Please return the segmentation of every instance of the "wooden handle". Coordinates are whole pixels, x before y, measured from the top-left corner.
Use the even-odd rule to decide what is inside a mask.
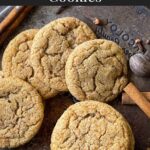
[[[130,82],[124,89],[124,90],[135,103],[143,110],[143,113],[144,111],[146,115],[150,118],[150,105],[149,101],[145,98],[143,94],[139,92],[139,91],[135,86],[134,84]]]
[[[2,34],[0,37],[0,45],[2,45],[6,38],[16,29],[28,14],[32,9],[34,7],[30,6],[27,6],[22,12],[11,25],[10,25],[8,29],[3,33]]]
[[[131,99],[127,93],[122,93],[122,104],[130,104],[128,105],[132,104],[131,105],[136,103]],[[150,103],[150,92],[141,92],[147,99]]]
[[[3,31],[14,21],[24,8],[24,6],[16,6],[16,7],[11,10],[11,11],[7,16],[0,24],[0,33],[1,35]]]

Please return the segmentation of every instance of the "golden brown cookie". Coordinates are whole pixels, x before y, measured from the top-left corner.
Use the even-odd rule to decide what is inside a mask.
[[[33,72],[32,68],[30,65],[29,59],[32,42],[35,35],[38,31],[37,29],[31,29],[24,31],[19,34],[13,39],[10,42],[4,52],[3,58],[2,61],[2,69],[4,73],[4,76],[8,77],[9,76],[17,77],[24,80],[28,81],[28,79],[32,76]]]
[[[105,150],[134,150],[134,139],[131,128],[127,122],[120,113],[115,110],[115,109],[108,105],[107,104],[94,101],[87,101],[83,102],[80,102],[73,105],[68,108],[63,114],[57,122],[54,128],[51,139],[51,150]]]
[[[44,115],[44,108],[41,97],[38,93],[31,85],[24,81],[18,78],[14,78],[11,77],[7,78],[0,79],[0,148],[12,148],[17,147],[26,143],[37,133],[42,123]]]
[[[110,101],[116,98],[119,93],[120,93],[127,83],[127,65],[125,56],[123,50],[115,43],[111,41],[100,39],[95,39],[97,40],[92,40],[84,43],[75,48],[76,49],[72,52],[67,61],[66,66],[65,74],[66,78],[66,82],[69,90],[72,94],[76,98],[81,101],[86,100],[95,100],[99,101],[106,102]]]
[[[0,71],[0,79],[3,78],[4,78],[4,76],[3,71]]]
[[[40,30],[36,35],[33,41],[33,43],[31,51],[31,61],[34,72],[33,76],[30,80],[31,84],[38,89],[38,90],[44,98],[48,98],[54,96],[56,92],[61,91],[68,91],[65,80],[65,73],[64,69],[65,67],[66,61],[69,55],[73,50],[76,46],[82,43],[91,39],[95,39],[96,37],[94,33],[92,31],[86,24],[79,20],[75,18],[71,17],[64,17],[66,18],[61,18],[53,21],[48,24],[41,29]]]

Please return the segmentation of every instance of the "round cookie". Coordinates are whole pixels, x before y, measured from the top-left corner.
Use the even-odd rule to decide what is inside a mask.
[[[72,94],[76,98],[81,101],[86,100],[95,100],[103,102],[107,102],[112,100],[116,98],[119,93],[120,93],[127,83],[127,64],[125,56],[123,50],[115,43],[111,41],[100,39],[95,39],[97,40],[92,40],[84,43],[75,48],[76,49],[72,52],[67,61],[65,70],[66,82],[69,90]]]
[[[26,30],[18,34],[15,38],[11,40],[4,52],[3,58],[2,61],[2,69],[4,73],[4,76],[7,77],[11,76],[20,78],[21,79],[28,81],[28,79],[32,76],[33,72],[33,70],[31,66],[30,65],[29,59],[32,42],[35,35],[38,31],[37,29],[28,29],[30,30]]]
[[[94,101],[86,101],[82,102],[79,102],[69,107],[63,114],[57,122],[54,128],[51,139],[51,150],[78,150],[76,149],[85,150],[89,150],[87,149],[94,150],[104,149],[113,150],[134,150],[134,139],[131,128],[130,127],[126,120],[124,119],[122,115],[113,108],[107,104]]]
[[[68,91],[67,86],[65,80],[65,66],[67,59],[69,55],[73,50],[76,46],[86,41],[97,38],[93,32],[86,24],[79,20],[75,18],[71,17],[64,17],[66,18],[61,18],[53,21],[48,24],[41,29],[40,30],[36,35],[33,41],[33,43],[31,51],[31,60],[32,66],[34,70],[34,74],[30,81],[33,86],[36,87],[43,97],[46,98],[52,97],[56,91]]]
[[[37,133],[42,123],[44,115],[44,108],[41,97],[38,93],[31,85],[24,81],[18,78],[15,78],[10,77],[6,78],[0,79],[0,148],[12,148],[17,147],[26,143]]]

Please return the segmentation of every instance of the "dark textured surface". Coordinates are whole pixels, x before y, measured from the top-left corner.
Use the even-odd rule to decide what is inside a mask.
[[[82,6],[68,8],[59,15],[54,14],[56,13],[58,7],[50,6],[45,7],[39,7],[35,9],[16,31],[8,40],[21,31],[25,29],[34,28],[39,28],[54,19],[63,16],[75,16],[81,19],[90,25],[95,32],[97,33],[98,37],[106,37],[104,38],[115,40],[124,48],[127,55],[127,58],[134,53],[138,51],[137,47],[133,48],[133,39],[139,37],[144,40],[149,37],[150,25],[149,27],[150,21],[150,11],[145,7],[140,6],[136,7],[132,6],[120,7],[110,6],[98,6],[86,7]],[[16,149],[19,150],[49,150],[50,138],[51,133],[54,126],[57,120],[66,108],[74,102],[71,101],[73,97],[65,95],[57,96],[58,97],[46,101],[45,119],[42,127],[39,133],[28,144]],[[138,150],[146,150],[150,145],[150,121],[140,109],[136,106],[121,105],[120,100],[121,102],[121,97],[118,97],[118,99],[110,104],[123,114],[130,124],[134,134],[136,142],[135,149]],[[130,79],[139,87],[141,91],[150,91],[150,78],[141,78],[137,77],[130,73]],[[97,27],[93,25],[91,19],[94,17],[98,17],[104,19],[108,19],[109,24],[104,27]],[[7,45],[8,42],[6,40],[4,47]],[[3,48],[1,51],[1,58],[3,52]],[[150,47],[146,46],[147,50]]]

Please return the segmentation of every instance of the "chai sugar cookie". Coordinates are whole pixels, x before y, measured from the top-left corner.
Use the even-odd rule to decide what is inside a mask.
[[[134,150],[134,139],[131,128],[130,127],[126,120],[124,119],[122,115],[113,108],[107,104],[94,101],[86,101],[82,102],[79,102],[69,107],[63,114],[57,122],[54,128],[51,139],[51,150],[89,150],[87,149],[94,150],[100,150],[98,149],[107,150],[105,149],[112,150]]]
[[[95,100],[103,102],[107,102],[112,100],[115,99],[125,86],[127,83],[127,64],[125,56],[123,50],[115,43],[111,41],[100,39],[95,39],[97,40],[92,40],[84,43],[75,48],[75,49],[70,55],[67,61],[66,66],[65,74],[66,78],[66,82],[69,90],[72,94],[76,98],[81,101],[88,100]]]
[[[31,62],[34,72],[33,76],[30,80],[31,84],[35,87],[37,88],[41,95],[45,98],[53,97],[58,91],[68,91],[67,86],[65,80],[65,65],[68,57],[75,47],[84,42],[96,38],[95,34],[93,32],[86,24],[79,20],[75,18],[71,17],[64,17],[66,18],[61,18],[53,21],[39,30],[34,39],[31,51]]]
[[[17,147],[26,143],[31,140],[33,136],[37,133],[42,123],[44,115],[44,108],[41,97],[38,93],[31,85],[24,81],[18,78],[14,78],[11,77],[7,78],[0,79],[0,148],[12,148]]]
[[[26,30],[20,33],[14,38],[10,41],[6,49],[5,49],[2,61],[2,69],[4,73],[4,76],[8,77],[10,76],[17,77],[24,80],[28,81],[29,79],[33,74],[33,70],[30,64],[29,58],[31,49],[32,43],[33,40],[35,35],[38,31],[37,29],[28,29],[30,30]]]

